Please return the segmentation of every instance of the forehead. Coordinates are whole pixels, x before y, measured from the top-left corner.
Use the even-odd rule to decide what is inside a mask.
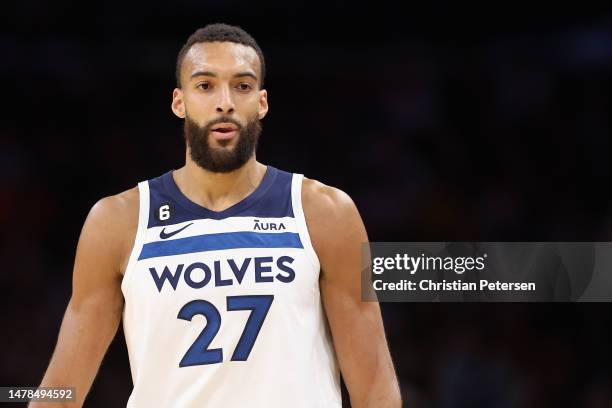
[[[255,50],[251,47],[242,44],[230,42],[207,42],[203,43],[197,43],[191,46],[184,58],[181,69],[181,75],[188,79],[194,72],[201,71],[209,71],[220,75],[227,74],[231,75],[232,73],[250,71],[254,72],[259,79],[260,77],[260,67],[259,58]]]

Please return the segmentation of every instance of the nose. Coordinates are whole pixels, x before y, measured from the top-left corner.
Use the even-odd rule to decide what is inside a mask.
[[[219,113],[229,114],[234,112],[234,103],[232,97],[231,92],[228,86],[222,86],[218,97],[216,111]]]

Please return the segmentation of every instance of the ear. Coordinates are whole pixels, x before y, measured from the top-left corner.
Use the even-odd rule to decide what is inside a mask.
[[[173,91],[171,108],[173,112],[177,117],[185,119],[185,106],[183,98],[183,93],[181,89],[175,88]]]
[[[258,113],[259,119],[263,119],[266,115],[268,111],[268,107],[267,92],[265,89],[263,89],[259,91],[259,111]]]

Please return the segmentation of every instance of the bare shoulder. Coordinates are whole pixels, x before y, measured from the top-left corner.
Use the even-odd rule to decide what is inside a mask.
[[[115,195],[105,197],[96,202],[91,209],[86,222],[94,223],[103,232],[109,232],[124,233],[131,229],[136,227],[138,222],[139,202],[138,186]]]
[[[135,216],[137,222],[139,203],[139,195],[138,186],[135,187],[115,195],[108,196],[101,199],[92,207],[89,217],[102,218],[109,222],[129,222]]]
[[[122,274],[125,269],[134,242],[138,224],[139,208],[139,195],[138,186],[117,194],[105,197],[96,202],[91,209],[84,225],[81,238],[98,243],[100,250],[105,249],[108,256],[112,256],[117,269]]]
[[[305,211],[315,215],[325,215],[329,216],[342,215],[343,212],[350,211],[355,208],[355,204],[349,195],[340,189],[327,185],[314,179],[304,178],[302,189],[302,201]]]
[[[348,194],[340,189],[330,186],[313,179],[304,178],[302,189],[302,203],[309,232],[315,250],[320,257],[327,252],[339,249],[338,244],[347,242],[347,238],[356,238],[361,242],[367,239],[364,226],[354,201]]]

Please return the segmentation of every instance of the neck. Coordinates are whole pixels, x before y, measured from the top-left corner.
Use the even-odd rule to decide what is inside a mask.
[[[173,176],[177,185],[183,194],[192,201],[204,207],[214,211],[221,211],[241,201],[256,189],[265,175],[266,166],[256,161],[255,154],[239,169],[226,173],[217,173],[206,170],[197,165],[191,158],[187,152],[185,166],[173,172]]]

